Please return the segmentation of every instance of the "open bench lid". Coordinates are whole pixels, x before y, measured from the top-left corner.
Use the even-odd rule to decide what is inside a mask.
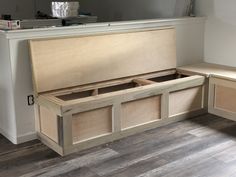
[[[121,33],[112,33],[96,35],[83,36],[79,36],[60,38],[30,40],[30,48],[35,92],[38,93],[50,91],[77,86],[115,79],[149,73],[164,70],[176,68],[176,47],[175,30],[172,28],[165,28],[167,29],[149,30]]]

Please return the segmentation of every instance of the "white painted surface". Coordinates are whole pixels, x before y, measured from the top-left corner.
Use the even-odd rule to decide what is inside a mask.
[[[16,143],[17,142],[16,137],[17,132],[16,128],[15,109],[14,99],[13,90],[12,79],[11,62],[9,59],[9,55],[10,53],[8,44],[8,40],[5,38],[3,34],[0,34],[0,132],[14,143]]]
[[[236,60],[235,62],[236,54],[236,48],[235,50],[236,42],[236,4],[236,0],[229,0],[225,1],[221,0],[197,0],[195,10],[197,15],[202,16],[202,15],[207,16],[205,31],[205,48],[204,57],[206,62],[221,64],[236,67]]]
[[[177,62],[178,66],[200,62],[202,62],[203,54],[204,30],[205,18],[184,18],[182,19],[154,20],[131,21],[125,22],[101,23],[70,27],[49,28],[10,31],[6,32],[0,31],[0,59],[0,128],[3,134],[14,143],[21,143],[36,138],[35,130],[34,111],[34,106],[27,106],[27,95],[33,94],[31,75],[30,62],[27,39],[69,36],[100,33],[116,31],[121,31],[133,29],[148,28],[159,28],[169,26],[173,26],[176,28],[177,44]]]

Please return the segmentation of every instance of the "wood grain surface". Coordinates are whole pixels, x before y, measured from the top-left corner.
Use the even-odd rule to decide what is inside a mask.
[[[47,39],[31,40],[30,45],[32,65],[36,93],[65,88],[108,80],[148,73],[175,68],[176,68],[176,47],[175,30],[171,28],[170,29],[156,30],[149,30],[134,32],[114,34],[84,36],[69,38],[59,38]]]

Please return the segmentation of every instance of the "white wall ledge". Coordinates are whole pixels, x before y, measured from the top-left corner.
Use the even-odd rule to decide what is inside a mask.
[[[5,34],[7,39],[27,38],[27,39],[31,38],[52,37],[60,35],[61,36],[66,36],[76,34],[74,35],[82,34],[86,34],[100,32],[105,31],[103,30],[110,31],[115,31],[119,30],[120,31],[128,29],[133,29],[145,27],[146,28],[170,26],[186,24],[197,23],[204,23],[206,19],[205,17],[185,17],[184,18],[180,18],[158,19],[139,20],[129,21],[112,22],[100,23],[93,23],[81,25],[65,27],[52,27],[46,28],[28,29],[14,30],[4,31],[0,31],[0,34]]]

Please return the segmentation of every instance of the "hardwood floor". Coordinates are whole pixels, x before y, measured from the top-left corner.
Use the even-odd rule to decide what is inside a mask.
[[[51,150],[36,140],[31,142],[19,145],[13,145],[0,134],[0,177],[14,177],[18,176],[27,177],[101,177],[158,177],[236,177],[236,122],[224,119],[209,114],[203,116],[176,123],[139,134],[108,144],[70,155],[65,157],[61,157]]]

